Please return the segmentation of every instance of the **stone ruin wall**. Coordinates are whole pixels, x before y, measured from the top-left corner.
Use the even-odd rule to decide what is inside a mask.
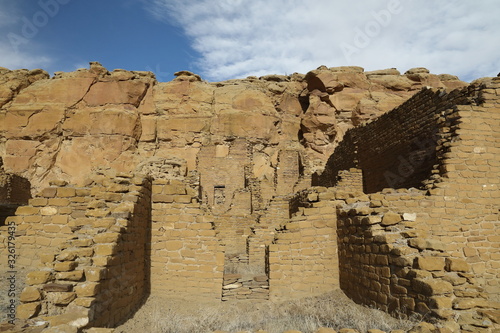
[[[364,73],[357,68],[321,68],[305,75],[273,76],[213,84],[204,83],[194,74],[183,72],[170,83],[157,83],[146,73],[106,70],[94,63],[90,70],[58,74],[56,79],[46,80],[41,72],[23,73],[35,83],[22,81],[4,101],[1,144],[6,170],[30,180],[34,197],[5,222],[15,224],[20,265],[30,269],[17,314],[23,318],[51,315],[51,326],[66,323],[82,326],[113,326],[127,318],[151,292],[171,297],[192,297],[216,300],[261,299],[277,300],[321,294],[341,287],[353,300],[385,310],[426,314],[443,320],[451,330],[490,331],[498,315],[499,276],[498,203],[498,80],[487,80],[451,93],[426,89],[393,111],[368,124],[349,131],[339,144],[345,130],[396,106],[427,83],[441,88],[465,86],[450,76],[433,76],[418,68],[402,76],[392,70]],[[418,187],[410,190],[383,190],[388,179],[400,180],[393,187]],[[2,228],[2,256],[6,256],[7,228]],[[401,166],[402,159],[415,163],[413,173]],[[326,164],[325,171],[312,176],[315,187],[311,187],[311,173]],[[240,272],[248,266],[257,272]]]
[[[129,175],[120,175],[112,180],[97,176],[92,186],[80,187],[67,186],[65,182],[56,181],[42,191],[26,205],[18,208],[15,216],[7,218],[6,224],[16,226],[16,251],[18,258],[14,268],[29,267],[26,277],[18,276],[26,285],[19,297],[21,304],[17,310],[18,318],[28,318],[37,314],[44,314],[53,327],[62,322],[74,322],[80,327],[90,323],[96,326],[116,325],[135,309],[149,290],[151,240],[151,181],[144,178],[134,178]]]
[[[497,318],[500,295],[499,277],[500,253],[498,240],[499,164],[498,154],[500,146],[498,135],[499,125],[498,78],[481,86],[474,86],[445,95],[437,91],[423,91],[396,109],[373,122],[347,132],[347,139],[330,159],[324,174],[316,177],[317,184],[340,185],[345,174],[344,168],[363,173],[364,190],[368,194],[339,206],[338,217],[340,287],[351,297],[359,302],[391,311],[430,313],[439,318],[458,323],[464,331],[487,331],[492,322],[481,323],[484,317]],[[402,180],[394,187],[403,189],[390,191],[390,179]],[[458,331],[460,327],[451,325],[452,331]],[[401,130],[399,136],[394,133],[395,127]],[[368,137],[372,144],[366,145]],[[376,156],[385,156],[379,161]],[[387,185],[379,185],[386,180]]]
[[[380,191],[385,188],[400,188],[421,187],[425,181],[428,188],[432,188],[432,183],[438,181],[440,176],[443,172],[441,165],[446,148],[442,145],[451,141],[456,134],[450,131],[450,127],[456,120],[449,110],[458,104],[462,104],[473,98],[471,88],[467,87],[461,90],[457,89],[449,94],[431,89],[425,89],[403,104],[372,122],[348,131],[334,153],[330,157],[322,176],[316,175],[313,184],[320,184],[324,186],[336,186],[341,171],[351,168],[358,168],[363,170],[364,193],[372,193]]]

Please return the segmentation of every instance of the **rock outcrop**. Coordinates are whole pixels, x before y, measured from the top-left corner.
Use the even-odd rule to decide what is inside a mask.
[[[215,147],[217,156],[229,156],[234,142],[244,140],[253,164],[252,176],[266,183],[266,187],[275,190],[280,150],[295,149],[302,158],[303,175],[307,176],[322,168],[347,129],[377,117],[400,104],[425,86],[448,89],[468,85],[452,75],[434,75],[421,68],[412,69],[402,75],[395,69],[366,72],[360,67],[321,67],[306,74],[272,75],[213,83],[205,82],[197,75],[187,71],[178,72],[172,82],[157,82],[152,73],[117,69],[110,72],[98,63],[91,63],[90,68],[68,73],[57,72],[52,79],[42,70],[0,70],[0,153],[6,171],[24,177],[30,181],[34,190],[46,186],[50,180],[61,179],[76,184],[85,184],[87,178],[97,168],[110,168],[124,172],[133,171],[143,161],[150,158],[183,159],[188,173],[195,171],[203,163],[202,152],[209,147]],[[244,168],[245,161],[239,167]]]

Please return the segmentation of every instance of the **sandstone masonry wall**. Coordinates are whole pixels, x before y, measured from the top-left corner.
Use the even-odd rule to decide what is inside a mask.
[[[277,300],[286,299],[292,297],[303,297],[319,295],[337,289],[339,285],[337,247],[336,220],[335,208],[325,202],[314,202],[312,206],[307,208],[303,207],[276,233],[274,242],[269,247],[269,274],[270,300]],[[317,201],[317,196],[309,197],[310,201]]]
[[[444,319],[453,331],[490,331],[499,313],[498,261],[499,241],[496,236],[499,218],[497,202],[500,194],[498,186],[500,141],[497,134],[500,129],[498,95],[499,81],[495,78],[456,94],[455,105],[446,103],[434,120],[440,132],[439,140],[429,147],[434,147],[435,163],[426,173],[432,176],[424,182],[426,191],[401,189],[397,191],[386,189],[368,196],[356,194],[339,206],[338,216],[340,286],[351,297],[360,302],[391,311],[418,312]],[[380,177],[371,178],[375,174],[363,168],[364,187],[379,183]],[[359,161],[375,159],[375,152],[360,148],[355,156]],[[371,123],[356,130],[371,133]],[[412,179],[406,186],[414,186],[414,171],[405,176]],[[329,162],[337,160],[342,164],[342,157],[333,156]],[[423,163],[412,164],[416,171]],[[393,164],[384,165],[387,171]],[[420,183],[424,174],[416,178]],[[395,144],[402,143],[395,137]],[[409,155],[397,155],[398,159]],[[391,118],[391,112],[384,117]],[[377,174],[382,175],[383,167]]]
[[[190,193],[183,182],[171,180],[155,180],[153,183],[152,236],[150,240],[151,254],[151,291],[158,295],[174,297],[220,300],[222,292],[222,284],[224,265],[224,248],[216,234],[213,217],[200,207],[198,194]]]
[[[26,275],[26,287],[20,295],[21,304],[17,311],[17,317],[23,319],[38,316],[53,326],[72,323],[73,326],[82,327],[88,324],[95,326],[116,325],[128,317],[141,303],[149,292],[149,259],[148,241],[150,237],[151,187],[149,180],[128,174],[122,174],[113,179],[97,176],[91,187],[67,187],[63,182],[53,182],[54,186],[43,189],[40,195],[30,200],[28,205],[17,208],[16,215],[8,218],[17,228],[16,238],[18,259],[16,264],[33,270]]]
[[[432,238],[419,238],[420,234],[411,226],[419,222],[414,213],[398,213],[388,210],[386,206],[375,207],[377,199],[387,200],[396,198],[409,203],[415,203],[422,195],[417,192],[410,193],[374,194],[369,198],[373,201],[342,205],[339,209],[339,239],[340,283],[343,290],[356,301],[391,312],[395,311],[410,314],[415,312],[428,316],[432,315],[438,318],[448,320],[447,326],[454,331],[467,327],[482,326],[482,319],[476,314],[476,321],[470,311],[474,302],[486,308],[493,306],[487,302],[487,294],[478,292],[470,267],[463,259],[450,258],[446,252],[444,244]],[[457,325],[456,318],[460,318]]]
[[[352,167],[357,167],[363,170],[364,184],[364,192],[369,193],[376,192],[388,187],[396,188],[403,187],[422,187],[422,182],[430,180],[436,165],[439,164],[438,145],[446,134],[443,130],[444,125],[438,121],[441,114],[454,105],[465,103],[471,94],[470,88],[459,89],[448,94],[430,89],[425,89],[389,113],[383,115],[376,120],[363,126],[358,127],[347,132],[343,141],[329,160],[325,171],[315,183],[333,187],[340,170],[346,170]]]

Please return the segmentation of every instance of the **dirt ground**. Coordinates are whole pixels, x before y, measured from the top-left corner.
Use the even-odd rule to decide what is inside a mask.
[[[330,327],[337,330],[344,328],[354,328],[364,333],[369,329],[379,329],[388,332],[395,329],[407,330],[415,325],[415,321],[395,319],[380,311],[363,307],[354,303],[340,291],[336,291],[317,297],[313,297],[276,303],[269,301],[239,301],[235,302],[203,301],[196,299],[177,299],[161,297],[157,295],[150,295],[141,307],[126,321],[115,329],[116,333],[142,332],[147,333],[210,333],[218,330],[229,332],[255,332],[261,328],[269,333],[281,333],[285,331],[294,329],[306,333],[313,332],[320,327]],[[25,285],[26,269],[19,267],[15,274],[15,296],[10,298],[9,294],[11,274],[4,265],[0,269],[0,322],[7,320],[8,308],[11,299],[15,299],[17,307],[20,294]]]
[[[369,329],[379,329],[387,332],[397,329],[408,330],[415,325],[415,321],[396,319],[383,312],[358,305],[345,296],[340,290],[321,296],[277,303],[266,301],[212,302],[203,302],[195,300],[185,300],[164,298],[152,295],[136,313],[122,325],[116,328],[115,333],[143,332],[160,333],[196,333],[213,332],[218,330],[228,332],[255,332],[260,329],[272,333],[281,333],[285,331],[294,329],[305,333],[314,332],[320,327],[330,327],[337,330],[344,328],[354,328],[364,333]]]
[[[9,306],[11,304],[11,300],[14,300],[16,308],[19,303],[19,298],[20,294],[24,288],[25,284],[25,279],[27,272],[25,268],[21,267],[16,268],[14,271],[8,270],[6,264],[2,263],[0,267],[0,322],[8,320]],[[12,292],[14,289],[14,293]]]

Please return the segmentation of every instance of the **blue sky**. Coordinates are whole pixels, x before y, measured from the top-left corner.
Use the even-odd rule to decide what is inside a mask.
[[[251,75],[304,73],[321,65],[331,66],[356,65],[372,70],[396,67],[402,72],[413,67],[426,67],[436,74],[445,73],[454,74],[467,81],[484,76],[495,76],[500,70],[500,2],[493,0],[474,2],[462,0],[437,1],[433,0],[360,0],[354,1],[324,0],[66,0],[0,0],[0,65],[11,69],[24,68],[42,68],[52,73],[56,71],[69,71],[88,66],[88,61],[99,61],[110,70],[117,68],[154,71],[160,81],[172,80],[174,71],[190,70],[211,81],[245,77]]]

